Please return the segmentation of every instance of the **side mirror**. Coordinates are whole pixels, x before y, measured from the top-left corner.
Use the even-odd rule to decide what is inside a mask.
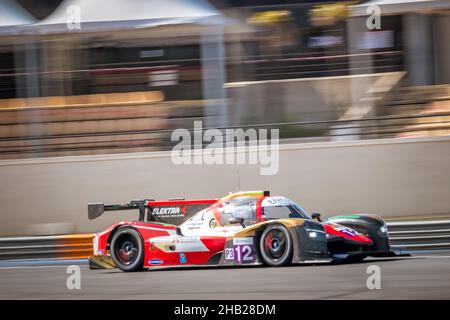
[[[228,220],[230,224],[239,224],[244,228],[245,228],[244,221],[245,220],[241,218],[231,217],[230,216],[229,220]]]
[[[321,215],[320,213],[315,212],[313,213],[312,214],[312,218],[313,220],[317,220],[318,222],[322,222]]]

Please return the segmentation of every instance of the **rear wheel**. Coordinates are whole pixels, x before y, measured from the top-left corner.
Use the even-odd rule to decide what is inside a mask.
[[[292,259],[293,247],[292,240],[289,232],[287,228],[280,224],[274,224],[267,227],[262,234],[260,240],[260,249],[261,255],[265,263],[270,266],[282,266],[290,263]]]
[[[111,256],[116,266],[121,270],[129,272],[142,270],[144,259],[144,242],[139,232],[135,229],[131,227],[122,227],[116,231],[112,238],[110,249]]]

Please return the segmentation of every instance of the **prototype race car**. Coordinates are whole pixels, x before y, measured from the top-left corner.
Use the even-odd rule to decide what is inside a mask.
[[[93,239],[94,255],[89,260],[91,269],[116,267],[124,271],[134,271],[156,267],[220,265],[255,265],[282,266],[293,263],[316,263],[336,261],[359,261],[368,256],[380,256],[391,255],[386,224],[381,218],[375,215],[364,214],[335,216],[322,221],[319,214],[309,215],[302,207],[285,197],[273,196],[267,191],[251,191],[234,193],[219,199],[186,200],[178,199],[164,201],[146,200],[138,200],[122,205],[105,205],[101,203],[88,204],[89,219],[94,219],[102,215],[104,211],[139,209],[139,221],[125,221],[114,224],[105,230],[95,234]]]

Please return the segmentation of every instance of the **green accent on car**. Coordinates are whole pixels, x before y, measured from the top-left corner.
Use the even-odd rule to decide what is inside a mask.
[[[357,214],[353,215],[344,215],[334,216],[327,219],[327,220],[342,219],[359,219],[360,217],[360,215],[356,215]]]
[[[156,224],[168,227],[169,226],[174,226],[173,224],[162,222],[151,221],[152,224]]]

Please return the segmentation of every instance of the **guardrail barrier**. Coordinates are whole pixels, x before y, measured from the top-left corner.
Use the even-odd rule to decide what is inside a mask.
[[[92,242],[93,234],[77,234],[75,235],[47,236],[26,237],[4,238],[0,239],[0,260],[25,259],[79,259],[86,258],[93,255],[93,246]]]
[[[450,249],[450,220],[432,220],[428,221],[416,221],[394,222],[387,223],[390,239],[391,247],[409,251],[420,250]]]
[[[73,235],[47,236],[5,238],[0,239],[0,260],[25,259],[83,259],[87,258],[93,254],[93,246],[92,242],[93,234],[77,234]],[[437,250],[450,249],[450,220],[434,220],[432,221],[420,221],[388,222],[387,224],[392,248],[407,251]]]

